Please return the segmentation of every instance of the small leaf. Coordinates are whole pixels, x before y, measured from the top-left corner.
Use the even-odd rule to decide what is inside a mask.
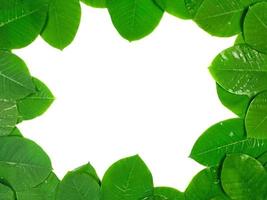
[[[20,131],[16,126],[9,135],[10,136],[12,136],[23,137],[22,133]]]
[[[34,92],[35,90],[33,82],[26,65],[20,58],[9,52],[5,51],[0,51],[0,98],[3,99],[14,99],[14,100],[22,98]]]
[[[81,9],[80,5],[79,0],[51,0],[51,2],[49,8],[48,17],[48,21],[41,35],[44,39],[47,42],[52,46],[61,50],[68,46],[74,39],[76,35],[80,23],[81,15]]]
[[[173,15],[180,18],[185,19],[190,19],[191,17],[191,16],[188,11],[185,5],[185,4],[184,0],[155,0],[158,5],[164,10],[172,15]]]
[[[100,186],[99,184],[93,177],[86,173],[83,173],[79,171],[72,171],[74,172],[69,172],[63,179],[61,183],[60,183],[58,187],[56,199],[59,200],[78,200],[76,199],[83,200],[89,200],[87,199],[94,200],[98,200],[100,195]]]
[[[15,197],[15,195],[11,188],[8,187],[2,184],[0,184],[0,200],[17,200]]]
[[[51,173],[47,179],[44,182],[37,186],[28,190],[24,191],[16,191],[17,199],[18,200],[54,200],[56,196],[56,190],[59,183],[60,182],[56,175],[53,173]]]
[[[42,149],[33,142],[29,140],[19,137],[0,137],[0,177],[5,180],[11,185],[13,189],[17,191],[21,191],[26,190],[30,188],[35,187],[44,181],[48,177],[52,170],[51,163],[48,157]]]
[[[258,52],[248,47],[247,45],[242,44],[230,48],[224,51],[217,56],[214,60],[210,68],[210,71],[213,77],[216,81],[219,84],[225,89],[231,93],[242,95],[246,95],[251,97],[267,89],[267,55]]]
[[[27,0],[23,1],[13,0],[0,0],[1,7],[0,10],[0,49],[10,49],[21,48],[26,46],[35,40],[35,39],[39,34],[44,26],[47,15],[48,0],[37,0],[33,1]]]
[[[225,191],[232,199],[252,200],[263,200],[265,196],[267,187],[266,180],[267,182],[267,177],[266,172],[264,168],[259,161],[247,155],[239,154],[234,154],[232,155],[228,155],[225,160],[223,164],[221,175],[222,185]]]
[[[262,2],[254,5],[250,7],[248,12],[245,18],[244,25],[244,36],[246,43],[247,43],[251,46],[257,50],[262,52],[267,53],[267,44],[266,40],[267,34],[267,13],[266,15],[267,9],[267,4],[266,2]]]
[[[186,199],[195,200],[209,200],[218,199],[218,198],[222,200],[229,200],[223,192],[221,187],[220,185],[220,181],[218,175],[218,170],[214,168],[207,168],[199,173],[195,176],[186,190],[185,195]]]
[[[89,163],[86,164],[74,170],[75,173],[85,173],[92,177],[94,180],[95,178],[95,181],[99,183],[100,186],[101,182],[98,176],[96,171],[93,166]]]
[[[263,139],[267,139],[267,131],[266,133],[267,127],[267,103],[266,105],[267,99],[267,92],[263,92],[254,98],[249,107],[246,117],[245,122],[248,136],[254,138]]]
[[[112,21],[117,30],[121,35],[121,36],[130,41],[138,40],[146,36],[152,32],[156,28],[160,21],[163,15],[163,10],[152,0],[109,0],[107,2],[107,6],[112,19]]]
[[[153,181],[152,176],[149,170],[145,164],[138,155],[133,157],[126,158],[117,162],[110,167],[106,173],[102,181],[101,196],[101,200],[132,200],[143,199],[147,197],[153,196]]]
[[[81,0],[82,2],[92,7],[99,8],[106,8],[106,0]]]
[[[164,200],[185,200],[185,198],[184,194],[175,189],[166,187],[156,187],[158,188],[154,188],[154,196],[157,196]]]
[[[36,88],[36,92],[28,96],[23,99],[19,100],[17,104],[19,113],[22,119],[23,120],[27,120],[32,119],[41,115],[48,109],[54,100],[54,96],[53,95],[47,86],[39,80],[35,78],[33,80]]]
[[[18,112],[17,110],[16,103],[13,101],[8,100],[0,99],[0,136],[5,136],[10,134],[15,127],[17,123]]]
[[[242,118],[245,117],[249,104],[251,100],[250,99],[247,95],[239,95],[233,94],[224,89],[219,85],[217,83],[217,93],[219,98],[223,105],[237,115]]]
[[[267,140],[262,140],[247,138],[246,136],[244,124],[243,120],[239,119],[232,119],[230,120],[224,121],[215,125],[210,128],[199,138],[195,144],[191,153],[191,157],[198,162],[206,166],[218,166],[227,154],[236,153],[244,153],[256,157],[260,156],[263,153],[267,151]]]

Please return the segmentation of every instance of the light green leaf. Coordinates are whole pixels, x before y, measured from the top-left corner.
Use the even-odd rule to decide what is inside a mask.
[[[106,173],[102,181],[101,196],[101,200],[130,200],[143,199],[147,197],[153,196],[153,181],[152,176],[149,170],[145,164],[138,155],[133,157],[126,158],[117,162],[110,167]]]
[[[0,137],[0,177],[5,180],[11,185],[14,190],[18,191],[22,191],[36,186],[43,182],[50,174],[52,169],[51,164],[49,158],[42,149],[33,142],[29,140],[19,137]]]
[[[267,150],[267,140],[254,139],[246,137],[245,129],[243,120],[239,119],[230,119],[232,120],[227,120],[217,124],[208,129],[196,142],[191,153],[191,158],[204,165],[209,166],[218,166],[227,154],[236,153],[244,153],[254,157],[258,157]]]
[[[244,14],[249,5],[253,3],[253,0],[206,0],[202,1],[202,0],[197,4],[197,11],[194,17],[194,20],[199,26],[212,35],[223,37],[227,37],[232,36],[241,32],[241,21]]]
[[[186,199],[191,200],[211,200],[216,199],[229,200],[223,192],[221,187],[220,182],[218,175],[218,170],[214,168],[208,168],[204,170],[203,170],[195,176],[186,190],[185,195]]]
[[[267,131],[266,133],[267,127],[267,92],[263,92],[254,98],[249,107],[246,117],[245,121],[247,133],[249,137],[261,139],[267,139]]]
[[[210,71],[213,77],[216,81],[219,84],[225,89],[231,93],[242,95],[247,95],[251,97],[267,89],[267,55],[258,52],[250,48],[246,44],[242,44],[230,48],[224,51],[217,56],[214,60],[210,68]]]
[[[17,200],[15,197],[15,195],[11,188],[8,187],[0,183],[0,200]]]
[[[36,1],[28,0],[23,1],[19,0],[0,0],[1,7],[0,10],[0,49],[10,49],[21,48],[26,46],[32,42],[39,34],[44,26],[47,15],[48,0],[34,0]]]
[[[246,155],[236,154],[228,155],[225,160],[222,168],[221,177],[222,185],[225,191],[232,199],[245,200],[263,200],[266,194],[267,184],[267,177],[266,172],[264,168],[260,162],[253,158]]]
[[[231,93],[224,89],[218,84],[217,85],[217,93],[219,98],[223,105],[237,115],[242,118],[245,117],[246,112],[248,108],[249,104],[251,100],[247,95],[239,95]]]
[[[37,186],[28,190],[24,191],[16,191],[17,200],[55,200],[56,194],[56,190],[59,183],[60,182],[56,175],[53,173],[51,173],[47,179],[44,182]]]
[[[117,30],[121,35],[121,36],[130,41],[138,40],[146,36],[152,32],[156,28],[160,21],[163,15],[163,10],[152,0],[109,0],[107,2],[107,6],[112,19],[112,21]]]
[[[266,2],[262,2],[254,5],[250,7],[244,21],[244,28],[243,26],[244,32],[244,36],[246,43],[247,43],[254,48],[259,51],[267,53],[267,44],[266,40],[267,34],[267,4]]]
[[[81,0],[82,2],[90,6],[97,8],[106,8],[106,0]]]
[[[81,13],[81,9],[80,5],[79,0],[51,0],[50,7],[49,5],[48,21],[41,35],[44,39],[47,42],[52,46],[61,50],[68,46],[74,39],[76,35],[80,23]]]
[[[14,99],[14,100],[22,98],[34,92],[35,90],[33,82],[27,67],[25,63],[18,57],[11,53],[6,51],[0,51],[0,98],[3,99]]]
[[[157,196],[164,200],[185,200],[185,198],[184,194],[177,190],[172,188],[164,187],[156,187],[158,188],[154,188],[154,196]]]
[[[48,109],[54,100],[55,99],[53,95],[47,86],[39,80],[35,78],[33,78],[33,82],[34,82],[36,88],[36,92],[18,101],[17,105],[19,113],[22,119],[23,120],[27,120],[32,119],[41,115]]]
[[[188,11],[185,5],[185,4],[184,0],[155,0],[158,5],[164,10],[169,13],[177,17],[184,19],[190,19],[191,17],[191,16]]]
[[[9,100],[0,99],[0,136],[5,136],[10,134],[15,127],[17,123],[18,111],[17,112],[16,102]]]

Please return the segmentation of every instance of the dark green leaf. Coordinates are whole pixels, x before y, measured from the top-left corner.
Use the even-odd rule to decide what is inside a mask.
[[[230,92],[235,94],[253,96],[267,89],[267,55],[258,52],[250,48],[246,44],[242,44],[230,48],[224,51],[217,56],[210,67],[210,71],[215,80],[225,89]]]
[[[106,8],[106,0],[81,0],[81,1],[90,6],[97,8]]]
[[[17,104],[19,113],[22,119],[23,120],[27,120],[32,119],[41,115],[47,110],[54,100],[54,96],[53,95],[47,86],[39,80],[35,78],[33,80],[36,88],[36,92],[30,95],[23,99],[19,100]]]
[[[101,200],[132,200],[143,199],[147,197],[153,196],[153,181],[152,176],[149,170],[145,164],[139,156],[136,156],[127,158],[121,160],[112,165],[105,174],[102,182],[101,195]]]
[[[239,119],[232,119],[230,120],[224,121],[215,125],[210,128],[199,138],[195,144],[191,153],[191,157],[198,162],[204,165],[209,166],[215,166],[220,164],[227,154],[236,153],[244,153],[250,155],[254,157],[258,157],[267,150],[267,140],[260,140],[256,139],[248,138],[246,136],[243,120]]]
[[[18,112],[17,109],[16,104],[14,101],[8,100],[0,99],[0,136],[5,136],[10,134],[15,127],[17,123]]]
[[[48,21],[46,25],[42,34],[42,36],[46,42],[47,42],[52,46],[61,50],[68,46],[74,39],[76,35],[80,23],[81,13],[81,9],[80,5],[79,0],[51,0],[51,3],[49,7],[49,14]]]
[[[156,187],[158,188],[154,188],[154,196],[157,196],[164,200],[185,200],[185,198],[184,194],[175,189],[166,187]]]
[[[146,36],[152,32],[156,27],[159,23],[163,15],[163,10],[152,0],[109,0],[107,2],[107,6],[112,19],[114,25],[118,31],[121,35],[121,36],[130,41],[138,40]]]
[[[263,200],[265,196],[267,187],[267,177],[266,172],[264,168],[260,162],[253,158],[246,155],[237,154],[233,154],[226,157],[226,158],[223,164],[221,175],[222,185],[225,191],[232,199],[252,200]]]
[[[16,200],[15,195],[11,188],[8,187],[2,184],[0,184],[0,200]]]

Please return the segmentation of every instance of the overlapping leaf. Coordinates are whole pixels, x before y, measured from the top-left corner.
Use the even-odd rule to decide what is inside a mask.
[[[16,105],[16,102],[11,100],[0,99],[0,136],[5,136],[10,134],[15,127],[17,123],[18,113]]]

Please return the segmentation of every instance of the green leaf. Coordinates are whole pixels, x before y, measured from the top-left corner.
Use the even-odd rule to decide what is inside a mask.
[[[203,1],[201,0],[196,13],[194,17],[194,20],[199,26],[212,35],[223,37],[227,37],[235,35],[241,32],[241,21],[244,14],[249,5],[253,3],[253,0],[205,0]]]
[[[263,165],[266,170],[267,168],[267,152],[264,152],[263,154],[258,157],[257,158],[258,161]]]
[[[41,35],[42,35],[43,39],[47,42],[52,46],[61,50],[68,46],[74,39],[76,35],[80,23],[81,13],[81,9],[80,5],[79,0],[51,0],[51,3],[49,7],[48,20],[48,21]]]
[[[14,101],[8,100],[0,99],[0,136],[5,136],[10,134],[15,127],[17,123],[18,112],[17,109],[16,104]]]
[[[74,170],[74,172],[79,173],[85,173],[92,177],[95,181],[99,183],[100,186],[101,182],[98,176],[96,171],[93,166],[89,163],[86,164]]]
[[[245,129],[243,120],[239,119],[230,119],[232,120],[227,120],[217,124],[208,129],[196,142],[191,153],[191,157],[198,162],[206,166],[218,166],[227,154],[236,153],[244,153],[254,157],[258,157],[263,153],[267,151],[267,140],[261,140],[249,138],[246,137]]]
[[[15,197],[15,195],[11,188],[8,187],[2,184],[0,184],[0,200],[17,200]]]
[[[218,84],[217,85],[217,93],[219,98],[223,105],[237,115],[242,118],[245,117],[249,104],[251,100],[247,95],[238,95],[231,93],[224,89]]]
[[[34,92],[35,90],[33,82],[27,67],[25,63],[18,57],[11,53],[6,51],[0,51],[0,98],[3,99],[14,99],[14,100],[22,98]]]
[[[267,177],[266,172],[264,168],[260,162],[253,158],[246,155],[235,154],[231,155],[228,155],[225,160],[222,168],[221,177],[222,185],[225,191],[232,199],[252,200],[261,200],[265,199],[266,192],[267,186],[266,188]]]
[[[99,8],[106,8],[106,0],[81,0],[82,2],[92,7]]]
[[[59,183],[56,199],[59,200],[78,200],[76,199],[83,200],[89,200],[87,199],[94,200],[98,200],[100,196],[100,186],[99,184],[93,177],[86,173],[84,173],[77,171],[72,171],[74,172],[69,172],[64,178],[60,184]]]
[[[23,120],[27,120],[32,119],[41,115],[48,109],[55,99],[53,95],[47,86],[39,80],[35,78],[33,78],[33,82],[34,82],[36,88],[36,92],[18,101],[17,105],[19,113],[22,119]]]
[[[160,21],[163,15],[163,10],[152,0],[109,0],[107,2],[107,6],[112,19],[114,25],[121,36],[130,41],[138,40],[146,36],[152,32],[156,28]]]
[[[262,2],[254,5],[250,7],[244,21],[244,28],[243,26],[244,32],[244,36],[246,43],[247,43],[251,46],[259,51],[267,53],[267,44],[266,40],[267,34],[267,14],[266,16],[267,8],[267,4],[266,2]]]
[[[154,196],[157,196],[161,198],[161,199],[168,200],[185,200],[185,198],[184,194],[177,190],[172,188],[164,187],[156,187],[158,188],[154,188]]]
[[[196,15],[198,11],[204,0],[183,0],[185,1],[185,5],[192,18],[194,18]]]
[[[246,43],[244,39],[243,34],[242,33],[238,35],[235,41],[235,45],[244,44]]]
[[[17,200],[55,200],[56,195],[56,191],[57,187],[60,182],[56,175],[53,173],[51,173],[47,179],[44,182],[37,186],[28,190],[24,191],[16,191]]]
[[[267,127],[267,103],[266,105],[267,99],[267,92],[263,92],[255,97],[249,106],[245,121],[247,133],[249,137],[261,139],[267,139],[267,131],[266,133]]]
[[[186,190],[185,195],[186,199],[193,200],[209,200],[218,199],[226,200],[228,199],[223,192],[221,187],[220,182],[218,175],[218,170],[214,168],[208,168],[204,170],[203,170],[195,176]]]
[[[18,191],[22,191],[36,186],[43,182],[50,174],[52,169],[51,164],[49,158],[42,149],[33,142],[29,140],[19,137],[0,137],[0,177],[5,180],[11,185],[14,190]]]
[[[101,196],[101,200],[132,200],[143,199],[147,197],[153,196],[153,181],[152,176],[149,170],[145,164],[139,156],[136,156],[127,158],[121,160],[112,165],[105,174],[102,181]]]
[[[185,4],[184,0],[155,0],[156,2],[162,9],[175,16],[184,19],[190,19],[191,17],[191,16],[188,11],[185,5]]]
[[[210,68],[210,71],[213,77],[216,81],[219,84],[225,89],[231,93],[242,95],[247,95],[251,97],[267,89],[267,55],[258,52],[250,48],[246,45],[242,44],[230,48],[224,51],[217,56],[214,60]]]
[[[0,49],[10,49],[21,48],[26,46],[35,40],[41,31],[46,21],[47,13],[48,0],[34,0],[36,1],[28,0],[21,1],[15,0],[0,0],[1,7],[0,10]]]
[[[22,133],[20,131],[16,126],[9,135],[10,136],[12,136],[23,137]]]

